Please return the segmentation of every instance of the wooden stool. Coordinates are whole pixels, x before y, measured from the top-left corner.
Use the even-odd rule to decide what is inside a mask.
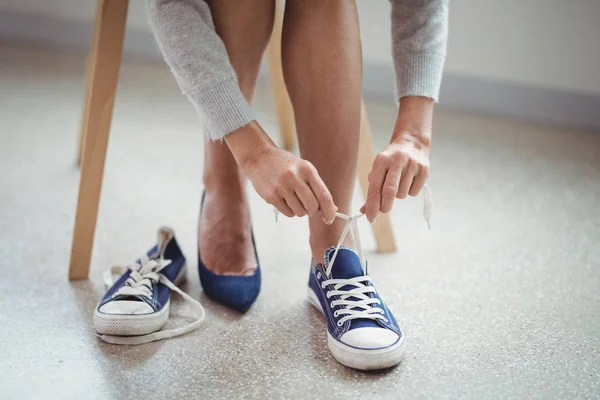
[[[100,198],[104,167],[122,52],[129,0],[97,0],[93,41],[88,58],[83,114],[78,161],[81,167],[81,173],[68,279],[84,279],[88,277]],[[285,87],[281,65],[281,38],[282,20],[281,13],[277,9],[274,30],[269,44],[268,53],[270,68],[270,79],[272,84],[277,116],[284,146],[287,150],[293,148],[295,142],[293,110]],[[367,176],[371,168],[374,156],[372,137],[363,103],[362,110],[358,167],[360,185],[365,196],[368,188]],[[378,252],[395,252],[395,244],[389,216],[384,214],[373,227]]]

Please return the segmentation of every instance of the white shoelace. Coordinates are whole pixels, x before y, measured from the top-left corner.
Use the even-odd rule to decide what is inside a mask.
[[[331,276],[331,269],[340,248],[349,231],[352,230],[358,255],[361,263],[361,267],[366,273],[366,264],[363,257],[362,248],[357,221],[360,218],[365,215],[361,213],[351,216],[346,215],[342,213],[336,213],[336,217],[343,219],[347,221],[340,237],[333,256],[328,264],[326,271],[327,276]],[[431,191],[428,185],[424,185],[423,190],[423,200],[424,204],[423,209],[423,216],[427,223],[429,231],[431,230],[432,196]]]
[[[113,275],[117,274],[120,276],[128,270],[131,270],[130,276],[125,283],[113,296],[128,296],[139,297],[141,296],[152,297],[152,284],[158,282],[163,284],[179,294],[192,305],[198,315],[194,321],[183,327],[173,329],[163,330],[146,335],[134,336],[125,336],[99,335],[102,340],[112,344],[133,345],[142,344],[183,335],[191,332],[197,329],[201,324],[205,317],[205,313],[204,309],[200,303],[182,291],[163,274],[161,272],[164,268],[171,264],[171,260],[162,259],[156,260],[150,260],[145,253],[140,259],[140,264],[136,263],[126,267],[120,266],[114,266],[106,270],[104,274],[104,282],[107,288],[113,285]]]
[[[383,316],[384,310],[376,305],[382,304],[380,300],[369,296],[370,293],[376,293],[375,287],[367,285],[372,280],[368,275],[364,275],[346,279],[330,279],[324,280],[321,284],[322,289],[333,287],[326,292],[327,300],[334,296],[339,296],[339,299],[332,301],[329,305],[332,309],[339,305],[344,307],[333,312],[335,317],[345,315],[336,323],[340,328],[346,321],[350,321],[354,319],[368,319],[375,320],[380,319],[387,323],[387,318]],[[362,249],[357,220],[365,215],[361,213],[351,216],[346,215],[342,213],[336,213],[336,217],[346,220],[346,223],[341,235],[333,255],[327,265],[325,272],[327,277],[331,276],[331,271],[343,242],[350,230],[352,231],[362,270],[366,272],[366,264],[363,258]]]
[[[367,275],[346,279],[329,279],[322,282],[321,286],[324,290],[328,285],[334,288],[327,291],[326,295],[328,299],[334,296],[340,296],[340,298],[331,302],[329,307],[343,306],[344,308],[334,311],[334,317],[345,315],[337,323],[340,327],[347,321],[355,319],[370,319],[375,320],[380,319],[387,323],[387,318],[383,317],[384,309],[374,306],[382,303],[379,299],[369,297],[370,293],[376,293],[375,287],[367,285],[372,279]],[[336,258],[344,240],[349,232],[352,231],[362,270],[366,273],[366,263],[364,259],[357,220],[365,215],[361,213],[351,216],[336,212],[336,217],[346,220],[346,224],[340,236],[333,255],[327,265],[325,273],[329,277]],[[427,223],[429,229],[431,229],[432,199],[431,191],[428,185],[423,186],[423,216]],[[353,288],[341,290],[345,285]],[[276,217],[279,212],[275,211]]]

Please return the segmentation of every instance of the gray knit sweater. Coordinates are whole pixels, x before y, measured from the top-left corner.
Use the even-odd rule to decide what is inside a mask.
[[[159,46],[182,91],[190,99],[205,122],[207,135],[215,141],[257,118],[239,89],[235,72],[230,64],[224,44],[216,33],[208,5],[202,0],[148,0],[150,20]],[[437,100],[445,57],[447,33],[448,0],[392,0],[392,32],[393,56],[396,75],[397,98],[408,96],[423,96]]]

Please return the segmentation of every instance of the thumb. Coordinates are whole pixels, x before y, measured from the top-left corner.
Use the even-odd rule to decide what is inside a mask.
[[[366,204],[365,204],[360,208],[360,212],[364,214],[366,210]]]

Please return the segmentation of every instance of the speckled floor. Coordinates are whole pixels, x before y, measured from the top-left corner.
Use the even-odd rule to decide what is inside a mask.
[[[271,209],[254,194],[252,200],[255,233],[264,270],[264,286],[257,303],[246,315],[238,315],[210,302],[202,293],[195,268],[191,269],[186,290],[203,303],[208,313],[203,328],[183,338],[135,347],[119,347],[102,343],[93,335],[92,311],[102,292],[101,270],[108,265],[130,262],[154,240],[155,230],[161,223],[173,226],[194,267],[196,221],[201,187],[202,134],[193,109],[180,94],[165,67],[129,62],[123,67],[108,156],[90,280],[68,283],[67,272],[79,173],[75,163],[85,57],[0,43],[0,261],[3,273],[0,282],[0,399],[230,398],[235,399],[274,398],[467,398],[471,399],[600,398],[600,135],[444,112],[436,116],[430,185],[435,198],[432,233],[421,219],[421,199],[398,202],[392,216],[399,249],[395,255],[376,255],[367,223],[363,227],[372,276],[404,327],[408,342],[407,357],[398,368],[378,373],[359,373],[338,365],[327,352],[324,321],[305,299],[309,259],[306,221],[285,219],[276,224]],[[393,124],[394,108],[389,103],[367,104],[379,147],[383,145]],[[260,88],[257,101],[261,122],[275,132],[268,89]],[[175,296],[171,325],[184,324],[186,304]]]

